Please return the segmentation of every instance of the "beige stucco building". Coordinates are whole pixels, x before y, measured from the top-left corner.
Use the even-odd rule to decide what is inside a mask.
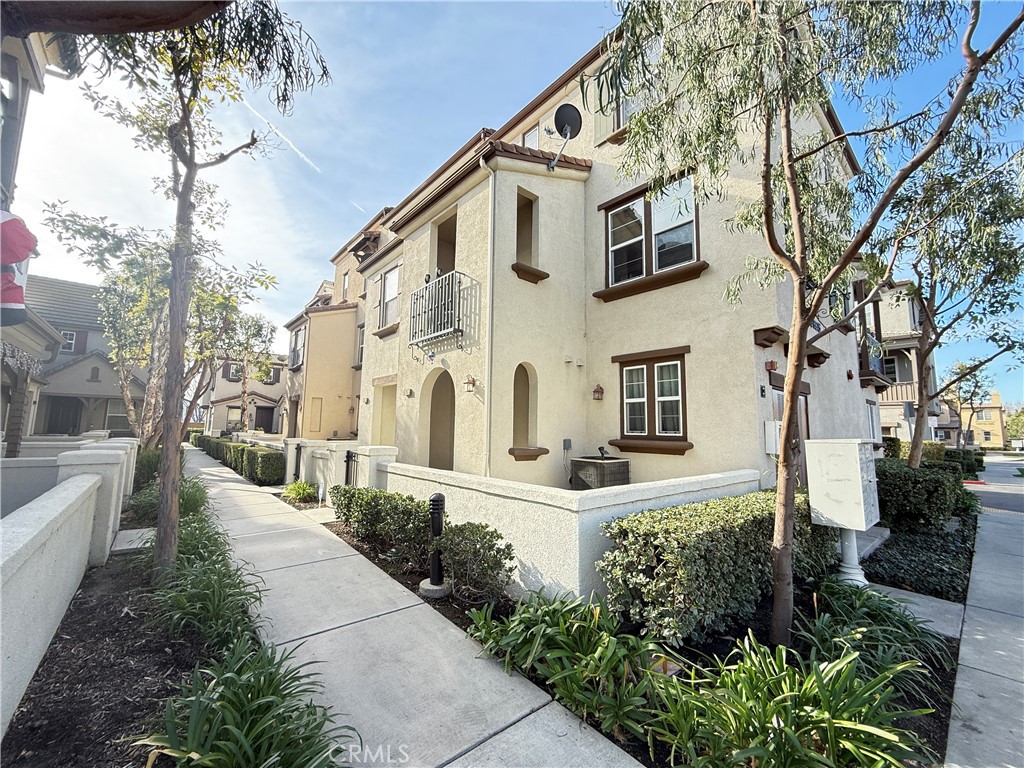
[[[216,436],[225,432],[257,430],[269,434],[279,434],[283,422],[279,404],[285,390],[284,373],[288,359],[283,355],[272,355],[270,375],[262,381],[248,380],[246,424],[242,424],[242,367],[236,362],[224,357],[219,359],[209,388],[203,398],[205,433]]]
[[[965,445],[969,447],[1002,448],[1008,443],[1005,432],[1005,413],[1000,394],[996,391],[991,391],[988,399],[973,406],[963,405],[960,410],[961,427],[967,431]]]
[[[286,391],[281,400],[285,437],[315,440],[350,440],[358,436],[364,325],[364,281],[358,270],[359,260],[374,252],[378,242],[380,221],[388,209],[384,209],[335,253],[331,260],[335,272],[333,281],[323,281],[304,309],[284,326],[290,335]]]
[[[921,307],[919,299],[913,295],[911,282],[901,281],[893,283],[883,291],[878,305],[881,325],[881,339],[880,360],[881,372],[894,383],[880,394],[881,421],[883,434],[906,440],[912,439],[915,419],[918,381],[925,376],[930,393],[937,390],[937,375],[932,357],[922,360],[918,348],[921,331]],[[938,399],[928,403],[928,433],[925,440],[937,440],[941,405]],[[942,428],[947,431],[951,429],[947,421]]]
[[[765,487],[774,484],[773,422],[779,419],[790,309],[789,284],[770,290],[746,289],[740,304],[725,303],[723,294],[750,254],[765,250],[761,238],[726,226],[737,205],[758,195],[754,169],[738,167],[727,183],[724,198],[697,205],[687,176],[659,200],[646,201],[647,179],[621,179],[618,168],[624,134],[615,117],[591,114],[582,104],[578,75],[597,66],[597,47],[499,129],[479,131],[418,188],[381,217],[376,249],[363,257],[358,269],[367,285],[359,438],[361,444],[396,446],[398,462],[550,486],[567,485],[570,457],[597,454],[599,445],[630,461],[632,483],[754,467]],[[853,326],[825,337],[810,353],[800,406],[805,436],[880,439],[878,393],[889,381],[864,371]],[[583,116],[582,129],[555,163],[562,140],[545,132],[560,105],[573,104]],[[806,129],[836,131],[834,116],[824,111]],[[856,160],[847,152],[845,174],[854,172]]]

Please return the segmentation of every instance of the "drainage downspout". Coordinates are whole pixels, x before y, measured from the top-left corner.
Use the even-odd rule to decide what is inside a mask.
[[[484,477],[491,477],[491,439],[493,388],[493,357],[494,273],[495,245],[494,238],[496,207],[496,174],[488,165],[485,159],[481,156],[479,164],[489,175],[490,199],[490,213],[488,223],[488,255],[487,276],[488,292],[487,345],[487,354],[485,386],[486,403],[485,408],[484,452],[485,456]]]

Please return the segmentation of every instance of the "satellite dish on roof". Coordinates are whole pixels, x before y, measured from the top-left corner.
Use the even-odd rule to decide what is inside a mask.
[[[578,109],[571,104],[566,103],[559,106],[555,113],[554,120],[557,133],[564,139],[563,144],[556,156],[548,164],[548,170],[553,171],[569,140],[576,137],[580,132],[582,125],[582,116]]]

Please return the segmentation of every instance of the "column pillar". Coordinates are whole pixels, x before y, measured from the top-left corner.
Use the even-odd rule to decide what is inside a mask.
[[[97,491],[96,504],[91,533],[88,564],[92,566],[103,565],[107,561],[115,533],[119,526],[121,503],[119,481],[126,459],[126,452],[122,450],[104,450],[84,449],[60,454],[57,458],[58,474],[57,483],[81,474],[92,474],[101,476],[101,484]]]

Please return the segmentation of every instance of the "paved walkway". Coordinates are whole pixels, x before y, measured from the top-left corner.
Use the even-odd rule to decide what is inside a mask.
[[[1024,768],[1024,514],[988,509],[980,518],[968,597],[966,603],[954,701],[955,707],[949,730],[946,768]]]
[[[364,741],[363,751],[350,755],[354,764],[381,765],[531,768],[566,767],[638,768],[640,764],[551,699],[548,694],[521,676],[510,676],[493,660],[478,658],[479,644],[319,524],[334,517],[331,509],[297,511],[194,448],[187,448],[186,473],[203,477],[209,485],[214,512],[231,537],[236,556],[251,563],[266,583],[262,614],[268,621],[266,636],[279,645],[297,645],[296,660],[315,661],[325,687],[323,701],[337,713],[339,723],[354,725]]]

